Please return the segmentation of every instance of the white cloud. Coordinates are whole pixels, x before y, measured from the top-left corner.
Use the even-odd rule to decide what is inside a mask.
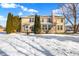
[[[29,12],[33,12],[38,13],[38,11],[34,9],[28,9]]]
[[[18,6],[16,4],[12,3],[1,3],[0,6],[3,8],[16,8]]]
[[[61,13],[61,9],[55,9],[54,11],[53,9],[53,13]]]
[[[5,28],[6,24],[7,18],[3,16],[0,15],[0,25],[4,26]]]
[[[21,16],[24,14],[21,12],[20,11],[18,15]]]
[[[34,9],[28,9],[28,13],[29,11],[31,15],[33,15],[37,13],[38,13],[38,11]]]
[[[30,8],[25,7],[22,5],[18,5],[20,4],[16,5],[20,8],[22,8],[20,9],[24,12],[30,12],[31,14],[38,13],[38,10],[32,9],[28,9]]]
[[[20,7],[23,11],[27,11],[29,9],[23,6],[20,6]]]
[[[61,8],[59,9],[52,10],[52,14],[57,15],[62,15],[62,12]]]
[[[26,7],[23,6],[23,5],[11,3],[1,3],[0,6],[3,8],[19,8],[24,12],[37,13],[38,13],[38,11],[34,9],[30,9]],[[20,12],[20,14],[21,14],[21,13]]]
[[[26,12],[24,11],[34,13],[38,13],[38,11],[34,9],[30,9],[21,5],[18,5],[18,8],[19,6],[22,10],[22,11]]]

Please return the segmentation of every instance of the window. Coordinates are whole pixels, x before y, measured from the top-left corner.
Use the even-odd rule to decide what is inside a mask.
[[[48,30],[50,30],[52,26],[53,25],[48,25]]]
[[[62,24],[63,23],[63,19],[61,19]]]
[[[63,30],[63,26],[61,24],[60,30]]]
[[[52,19],[48,18],[48,22],[51,22],[51,20]]]
[[[31,22],[31,18],[30,17],[29,22]]]
[[[47,30],[47,25],[43,25],[43,30]]]
[[[28,28],[28,26],[25,27]]]
[[[58,30],[60,30],[59,25],[57,27]]]
[[[42,17],[42,22],[44,22],[44,19]]]
[[[34,18],[30,18],[29,21],[30,22],[34,22]]]
[[[28,25],[23,25],[24,30],[28,30]]]
[[[34,18],[31,18],[32,22],[34,22]]]
[[[59,30],[63,30],[63,25],[58,25],[57,28]]]

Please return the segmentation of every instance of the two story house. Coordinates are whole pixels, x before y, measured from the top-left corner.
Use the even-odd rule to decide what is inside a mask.
[[[57,16],[54,15],[50,16],[40,16],[40,20],[42,31],[42,33],[64,33],[65,31],[65,18],[62,16]],[[34,26],[34,24],[35,16],[33,15],[30,16],[22,17],[21,22],[21,32],[28,32],[26,31],[30,32],[33,32]],[[39,30],[41,30],[40,28]]]
[[[34,24],[35,16],[31,15],[31,16],[22,17],[21,24],[21,32],[28,32],[26,31],[30,32],[33,32]],[[49,16],[40,16],[40,20],[42,31],[42,33],[44,33],[48,32],[49,28],[50,30],[52,26],[51,17]],[[41,29],[40,28],[40,30],[41,30]]]

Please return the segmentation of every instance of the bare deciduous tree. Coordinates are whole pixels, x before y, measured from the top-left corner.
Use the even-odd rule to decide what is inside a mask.
[[[73,28],[74,33],[76,33],[78,29],[77,26],[78,28],[78,23],[77,22],[79,15],[79,4],[77,3],[72,3],[68,4],[64,4],[61,9],[64,16],[71,24]]]

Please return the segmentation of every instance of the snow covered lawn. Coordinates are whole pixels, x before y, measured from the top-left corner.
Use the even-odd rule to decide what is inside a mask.
[[[77,56],[78,55],[79,57],[79,36],[77,35],[78,36],[74,35],[63,35],[55,34],[51,34],[43,35],[45,34],[39,35],[27,35],[29,36],[22,34],[0,34],[0,55],[3,56]]]

